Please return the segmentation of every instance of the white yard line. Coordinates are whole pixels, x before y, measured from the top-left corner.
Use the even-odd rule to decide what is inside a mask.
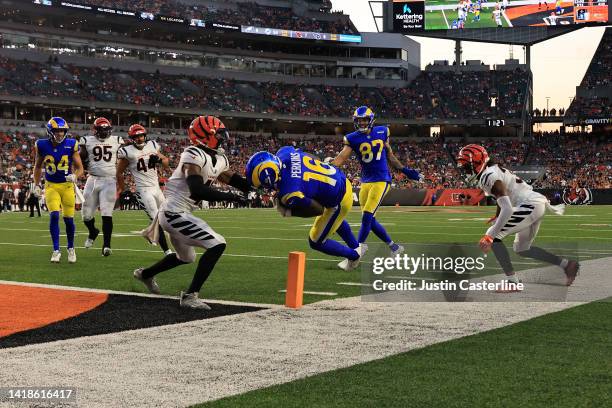
[[[443,8],[441,10],[445,23],[450,30],[450,26],[449,24]]]

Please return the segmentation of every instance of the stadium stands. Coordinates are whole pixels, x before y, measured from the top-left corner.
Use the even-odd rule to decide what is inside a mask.
[[[586,118],[612,118],[612,28],[607,28],[585,74],[577,91],[577,95],[568,109],[566,115],[575,117]]]
[[[254,2],[212,2],[207,6],[203,4],[194,5],[175,0],[87,0],[88,4],[118,9],[164,15],[164,16],[203,20],[207,22],[213,21],[238,25],[248,25],[302,31],[355,34],[356,30],[352,25],[348,17],[341,15],[334,15],[338,17],[330,21],[327,16],[316,18],[295,14],[290,8],[282,7],[273,7],[261,5]]]
[[[296,85],[279,82],[251,83],[227,79],[217,79],[148,73],[50,63],[41,63],[10,59],[2,57],[0,63],[0,94],[25,95],[156,106],[190,108],[232,112],[271,113],[305,116],[348,117],[357,105],[369,104],[383,118],[481,118],[485,115],[502,115],[506,118],[520,117],[527,90],[527,74],[519,70],[515,72],[493,71],[460,74],[443,72],[424,72],[406,88],[381,87],[377,88],[312,85]],[[240,90],[244,84],[250,84],[250,96]],[[497,97],[497,104],[491,105],[493,96]],[[495,95],[490,94],[492,89],[498,89]]]

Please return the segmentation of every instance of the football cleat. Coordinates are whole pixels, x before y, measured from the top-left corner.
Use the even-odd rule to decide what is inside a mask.
[[[580,264],[577,261],[573,260],[569,260],[567,265],[564,270],[566,277],[566,286],[571,286],[579,272],[580,268]]]
[[[74,248],[69,248],[67,249],[68,257],[68,263],[76,263],[77,257],[76,258],[76,253]]]
[[[84,244],[84,247],[87,249],[91,248],[93,245],[95,240],[99,234],[100,231],[97,229],[95,229],[94,236],[93,238],[87,238]]]
[[[107,247],[104,247],[102,251],[102,255],[106,257],[110,256],[112,253],[112,252],[111,248]]]
[[[187,308],[203,310],[211,310],[211,307],[198,297],[198,292],[190,293],[181,292],[180,299],[180,307]]]
[[[337,267],[342,270],[348,271],[354,269],[358,266],[359,262],[363,256],[364,256],[367,251],[368,247],[366,243],[361,243],[355,250],[360,254],[360,258],[358,260],[352,261],[346,258],[337,264]],[[350,265],[351,261],[353,266]]]
[[[52,254],[50,261],[50,262],[55,263],[59,263],[61,258],[61,253],[58,249],[57,251],[53,251]]]
[[[169,249],[165,251],[164,250],[164,255],[170,255],[174,252],[170,249]]]
[[[143,270],[143,268],[139,268],[134,270],[133,274],[134,278],[140,281],[146,286],[150,293],[156,294],[160,294],[160,289],[154,277],[148,278],[143,278],[142,274]]]
[[[403,253],[405,249],[404,248],[404,247],[396,243],[394,243],[389,247],[391,251],[391,255],[394,256]]]

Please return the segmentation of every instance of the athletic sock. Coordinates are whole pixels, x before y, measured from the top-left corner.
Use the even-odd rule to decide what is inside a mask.
[[[352,249],[334,240],[328,239],[322,243],[318,243],[311,240],[309,240],[311,248],[319,251],[329,255],[345,258],[347,258],[350,260],[355,260],[359,258],[359,253],[354,249]]]
[[[75,228],[74,218],[70,217],[64,217],[64,221],[66,229],[67,241],[67,248],[74,248]]]
[[[221,244],[207,250],[201,257],[199,261],[192,281],[187,293],[200,292],[202,286],[212,272],[217,262],[222,255],[226,247],[226,244]]]
[[[103,247],[107,247],[110,248],[111,246],[111,239],[113,227],[112,217],[110,216],[102,216],[102,221],[103,241]]]
[[[360,243],[364,243],[367,239],[372,227],[373,213],[368,212],[364,212],[362,216],[362,222],[361,227],[359,232],[358,241]]]
[[[529,250],[517,252],[518,255],[534,259],[555,265],[561,265],[563,260],[559,257],[541,248],[532,246]]]
[[[352,231],[347,221],[345,219],[341,224],[337,231],[337,232],[347,245],[352,249],[357,248],[359,244]]]
[[[167,255],[158,262],[150,267],[143,269],[142,277],[146,279],[153,277],[158,274],[165,271],[173,268],[188,263],[182,261],[177,258],[176,252],[171,254]]]
[[[87,228],[89,233],[88,238],[94,240],[99,232],[96,228],[95,225],[95,218],[93,218],[89,220],[84,220],[84,223]]]
[[[58,251],[60,249],[59,242],[60,237],[59,220],[59,211],[54,211],[50,213],[50,220],[49,227],[53,245],[54,251]]]
[[[514,274],[513,268],[508,250],[505,245],[502,241],[496,238],[492,245],[492,250],[496,258],[502,269],[506,275],[510,275]]]
[[[168,250],[169,248],[165,234],[163,228],[160,226],[158,226],[159,230],[159,234],[158,243],[160,247],[164,252]]]
[[[384,242],[388,245],[391,246],[393,242],[392,241],[392,240],[385,229],[376,219],[377,218],[373,218],[372,221],[371,228],[374,233],[380,240]]]

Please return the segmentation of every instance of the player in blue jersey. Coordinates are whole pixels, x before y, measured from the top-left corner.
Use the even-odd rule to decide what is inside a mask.
[[[60,230],[59,225],[60,210],[62,211],[66,228],[68,263],[76,263],[76,254],[74,248],[75,224],[74,225],[75,198],[74,183],[83,172],[83,166],[79,154],[78,142],[74,139],[67,138],[68,124],[62,117],[52,117],[46,125],[47,139],[39,139],[35,144],[36,159],[34,167],[34,184],[38,185],[40,181],[43,167],[45,171],[45,199],[50,215],[50,222],[49,227],[53,245],[53,250],[51,262],[59,263],[61,256],[59,241]]]
[[[403,252],[403,247],[392,240],[384,228],[375,218],[376,212],[384,197],[389,191],[392,178],[389,168],[389,164],[394,170],[402,171],[410,180],[421,181],[422,177],[418,171],[402,165],[393,153],[389,142],[390,132],[387,126],[374,126],[375,116],[372,110],[364,105],[355,110],[353,118],[356,131],[345,136],[343,149],[335,159],[331,160],[331,164],[336,167],[340,167],[355,153],[361,165],[362,170],[361,177],[361,187],[359,195],[359,201],[362,212],[362,223],[358,238],[359,244],[363,244],[364,253],[367,248],[365,243],[371,230],[384,242],[388,245],[393,255]]]
[[[246,178],[254,188],[263,187],[277,192],[277,209],[283,216],[316,217],[309,233],[309,243],[312,248],[329,255],[342,257],[348,259],[344,269],[349,270],[358,266],[361,253],[361,249],[345,218],[352,206],[352,185],[341,171],[291,146],[287,146],[280,149],[276,155],[266,152],[258,152],[249,159],[246,168]],[[336,232],[339,234],[347,245],[328,238]]]

